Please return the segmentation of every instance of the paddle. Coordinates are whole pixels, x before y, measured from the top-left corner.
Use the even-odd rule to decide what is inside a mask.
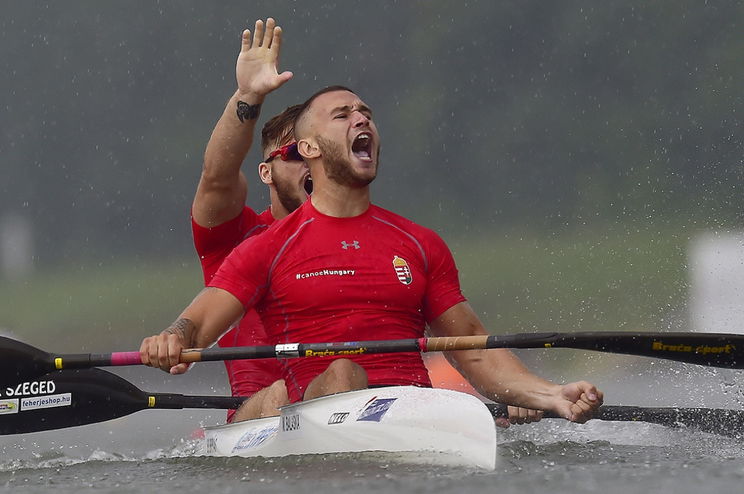
[[[34,383],[23,383],[10,387],[12,396],[8,396],[8,389],[3,390],[3,396],[0,400],[0,435],[7,435],[51,430],[102,422],[148,409],[176,409],[189,408],[236,409],[246,397],[188,396],[180,394],[146,393],[121,377],[100,369],[59,370],[45,375]],[[651,408],[603,405],[596,415],[596,419],[614,421],[638,421],[670,426],[689,426],[717,434],[740,435],[744,426],[744,412],[736,410],[693,408]],[[508,416],[506,404],[485,404],[495,418]],[[560,418],[553,413],[545,413],[545,418]]]
[[[58,429],[101,422],[128,415],[144,409],[176,409],[189,408],[236,409],[244,399],[239,397],[187,396],[181,394],[147,393],[120,377],[100,369],[84,369],[57,371],[44,375],[32,383],[22,383],[3,389],[0,399],[0,434],[5,435]]]
[[[594,419],[606,421],[623,421],[652,423],[669,427],[689,427],[698,429],[705,432],[733,437],[741,437],[744,433],[744,410],[697,408],[659,407],[648,407],[603,405],[598,412],[594,415]],[[495,418],[508,417],[507,405],[501,404],[488,403],[487,406]],[[547,412],[542,416],[546,418],[562,418],[553,412]]]
[[[727,368],[744,368],[744,335],[713,333],[641,333],[616,332],[579,332],[575,333],[529,333],[508,335],[447,337],[351,342],[317,343],[302,343],[267,346],[197,349],[183,350],[180,362],[188,362],[272,358],[318,357],[384,353],[444,351],[501,348],[568,348],[660,358],[696,364]],[[55,355],[6,337],[0,337],[0,385],[11,384],[58,369],[70,369],[103,366],[142,365],[138,352],[118,352],[106,354],[85,354]]]

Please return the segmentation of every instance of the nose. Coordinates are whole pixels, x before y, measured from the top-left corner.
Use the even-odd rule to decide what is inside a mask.
[[[368,126],[370,121],[361,111],[357,110],[352,113],[353,122],[353,126],[356,127]]]

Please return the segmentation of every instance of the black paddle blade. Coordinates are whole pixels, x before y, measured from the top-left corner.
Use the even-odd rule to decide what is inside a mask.
[[[57,429],[100,422],[120,417],[148,408],[148,395],[125,380],[111,373],[95,368],[87,369],[56,371],[30,381],[22,381],[0,388],[0,434],[5,435]]]
[[[744,335],[720,333],[694,333],[672,332],[667,333],[613,332],[602,332],[548,333],[528,333],[509,335],[496,335],[488,337],[487,348],[567,348],[641,356],[684,362],[693,364],[735,369],[744,369]]]
[[[734,369],[744,369],[744,336],[735,334],[709,333],[639,333],[635,335],[621,332],[608,332],[606,333],[568,333],[557,339],[555,347],[577,348],[666,359],[694,364]]]
[[[39,376],[55,370],[53,357],[49,353],[24,343],[5,337],[0,336],[0,386],[3,387],[15,384],[24,380],[28,377],[35,376]]]

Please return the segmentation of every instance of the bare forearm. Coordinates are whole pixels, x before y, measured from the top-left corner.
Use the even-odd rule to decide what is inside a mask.
[[[235,321],[242,315],[243,307],[239,300],[226,291],[215,288],[205,288],[182,313],[175,322],[157,335],[145,338],[140,347],[140,357],[143,364],[158,367],[173,374],[181,374],[187,370],[187,364],[180,362],[181,353],[184,348],[203,348],[210,345]]]
[[[183,343],[185,347],[194,347],[193,341],[193,337],[195,326],[191,320],[186,318],[179,318],[171,324],[171,325],[161,332],[161,334],[172,334],[178,336]]]
[[[270,17],[265,24],[260,20],[256,21],[253,40],[249,30],[244,30],[241,37],[241,50],[236,63],[236,80],[238,89],[228,102],[212,134],[205,153],[203,170],[192,208],[193,220],[203,227],[212,227],[233,219],[243,210],[247,194],[247,180],[241,170],[241,166],[253,142],[253,136],[261,105],[268,94],[282,85],[292,77],[292,73],[287,71],[279,74],[277,70],[281,41],[281,30]]]
[[[242,314],[242,305],[230,294],[222,290],[208,287],[203,290],[181,314],[176,321],[163,331],[163,333],[176,334],[183,343],[184,347],[203,348],[213,344]]]
[[[511,351],[504,349],[451,351],[446,355],[452,363],[482,395],[494,400],[521,407],[536,409],[553,409],[555,394],[559,386],[543,379],[529,371]],[[429,325],[435,335],[453,336],[486,335],[486,330],[471,308],[465,301],[450,308]]]
[[[212,181],[234,181],[240,170],[242,163],[250,149],[253,142],[253,136],[263,98],[253,95],[236,91],[227,103],[222,115],[214,129],[206,149],[204,162],[203,175]]]
[[[245,203],[247,194],[247,181],[241,170],[242,164],[250,148],[262,98],[237,91],[228,102],[211,136],[205,153],[204,164],[192,207],[192,214],[196,223],[205,227],[212,227],[233,219],[240,213]]]
[[[492,349],[488,350],[457,352],[452,352],[451,359],[456,366],[482,395],[492,400],[512,405],[535,409],[550,409],[556,390],[559,386],[544,379],[529,371],[519,359],[511,352],[505,349]]]

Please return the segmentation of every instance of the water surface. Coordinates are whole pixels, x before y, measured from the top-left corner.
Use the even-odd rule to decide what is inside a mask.
[[[17,494],[45,492],[66,493],[82,492],[111,493],[156,491],[189,493],[218,492],[297,492],[362,493],[485,492],[514,493],[548,492],[553,493],[600,492],[604,494],[636,492],[686,493],[711,492],[740,492],[744,474],[744,449],[740,438],[714,435],[687,428],[672,428],[641,423],[614,423],[594,421],[584,425],[570,424],[561,420],[548,420],[499,432],[498,467],[492,471],[401,463],[396,458],[369,454],[306,456],[277,459],[212,458],[200,456],[194,434],[200,426],[223,421],[223,411],[151,411],[141,412],[106,423],[56,431],[0,437],[0,489]],[[648,362],[629,362],[624,368],[625,378],[618,378],[617,370],[598,378],[608,395],[608,404],[740,407],[738,375],[732,371],[716,371],[689,366],[649,366]],[[119,372],[148,391],[161,391],[222,394],[226,390],[222,386],[212,387],[221,368],[206,366],[186,379],[147,374],[147,387],[142,382],[142,371]]]

